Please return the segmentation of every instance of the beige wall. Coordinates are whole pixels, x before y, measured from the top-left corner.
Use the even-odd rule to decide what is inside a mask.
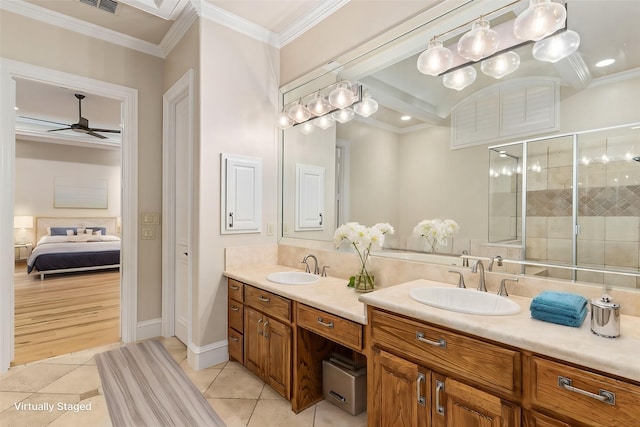
[[[145,54],[2,10],[0,14],[0,50],[2,57],[137,89],[139,106],[138,119],[139,134],[138,145],[138,207],[140,212],[161,212],[162,117],[163,59]],[[138,321],[161,318],[161,239],[152,240],[140,240],[138,258]]]

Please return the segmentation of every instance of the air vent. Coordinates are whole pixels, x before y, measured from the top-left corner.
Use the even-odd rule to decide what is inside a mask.
[[[115,14],[117,6],[118,6],[118,2],[113,0],[80,0],[80,2],[99,9]]]

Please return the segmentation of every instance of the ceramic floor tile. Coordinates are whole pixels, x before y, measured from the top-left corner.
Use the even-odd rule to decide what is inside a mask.
[[[209,387],[222,370],[217,368],[213,367],[208,368],[197,371],[193,370],[188,364],[186,359],[179,364],[180,368],[184,371],[198,389],[200,392],[204,393]]]
[[[85,406],[76,406],[59,416],[56,420],[51,423],[48,427],[84,427],[88,426],[95,427],[112,427],[106,402],[104,396],[95,396],[88,399],[82,400],[78,403]]]
[[[109,350],[120,347],[125,344],[118,342],[94,348],[54,357],[36,362],[34,363],[72,364],[95,364],[94,355]]]
[[[311,407],[296,415],[292,410],[290,402],[283,399],[266,399],[268,400],[259,400],[249,422],[248,427],[288,427],[292,426],[301,427],[313,427],[315,407]]]
[[[31,395],[31,393],[17,392],[0,392],[0,413],[7,409],[13,406],[26,398]]]
[[[17,407],[13,406],[0,414],[0,426],[5,427],[34,427],[47,426],[56,419],[66,412],[60,409],[60,405],[77,403],[79,399],[78,395],[64,394],[45,394],[35,393],[22,401]]]
[[[227,361],[224,367],[225,370],[230,370],[234,369],[239,370],[246,370],[246,368],[241,363],[234,361]]]
[[[227,399],[207,398],[210,404],[216,412],[223,420],[227,427],[246,427],[249,421],[258,401],[254,399]]]
[[[7,378],[0,381],[0,391],[10,391],[33,392],[40,390],[50,384],[77,367],[77,365],[47,364],[35,364],[28,365],[23,369]]]
[[[264,386],[264,382],[247,370],[224,369],[216,378],[210,387],[205,392],[205,397],[216,398],[231,398],[258,399]]]
[[[347,412],[339,408],[327,401],[320,401],[315,407],[315,418],[314,427],[367,427],[367,416],[366,411],[356,416],[353,416]]]
[[[265,385],[259,398],[262,400],[265,399],[282,399],[282,396],[279,394],[268,385],[265,384]]]
[[[185,345],[175,337],[171,337],[173,338],[161,339],[160,341],[177,363],[180,363],[187,358],[187,350]]]
[[[90,391],[98,389],[101,384],[97,367],[94,365],[89,365],[85,366],[80,366],[42,389],[38,392],[45,393],[64,393],[81,395]]]

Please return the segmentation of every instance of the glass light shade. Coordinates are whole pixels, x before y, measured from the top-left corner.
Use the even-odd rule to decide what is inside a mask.
[[[516,17],[514,21],[513,28],[514,35],[521,40],[529,40],[538,41],[560,29],[564,26],[566,18],[566,10],[561,4],[553,2],[549,0],[530,0],[530,5],[526,10]]]
[[[313,120],[312,123],[316,126],[322,129],[327,129],[332,126],[335,122],[335,121],[330,115],[326,115],[324,116],[318,117]]]
[[[427,75],[436,76],[450,68],[453,62],[453,54],[450,49],[443,47],[443,43],[435,37],[429,42],[428,49],[420,54],[417,61],[417,67],[420,72]]]
[[[485,60],[481,64],[481,71],[486,75],[499,79],[517,70],[520,64],[520,57],[516,52],[510,51]]]
[[[473,61],[477,61],[483,58],[491,55],[497,51],[499,42],[497,32],[491,29],[488,21],[482,18],[473,23],[471,30],[462,36],[457,45],[459,54],[466,59]]]
[[[340,110],[339,110],[332,113],[332,118],[341,123],[345,123],[348,122],[354,118],[355,114],[352,108],[345,108]]]
[[[288,110],[288,114],[290,118],[294,120],[295,122],[299,123],[303,122],[307,120],[311,117],[311,113],[308,110],[302,103],[301,101],[297,101],[299,102],[293,106]]]
[[[550,62],[554,63],[568,56],[577,50],[580,44],[580,37],[578,33],[570,30],[561,33],[536,42],[533,47],[532,52],[534,58],[540,61]]]
[[[329,99],[330,104],[337,108],[344,108],[352,105],[355,100],[355,96],[352,92],[350,82],[342,81],[337,84],[336,88],[331,91],[328,99]]]
[[[282,111],[279,115],[278,120],[278,127],[281,129],[286,129],[292,126],[294,122],[288,115],[286,111]]]
[[[313,115],[317,116],[321,116],[329,112],[332,108],[332,106],[326,98],[319,92],[317,92],[312,100],[307,104],[307,108]]]
[[[315,128],[315,126],[311,123],[313,122],[307,122],[298,126],[299,129],[302,134],[307,135],[308,135],[314,132]]]
[[[474,82],[477,76],[476,70],[471,65],[466,67],[462,68],[446,74],[443,77],[443,85],[448,88],[453,89],[460,91]]]
[[[369,91],[365,90],[362,101],[356,104],[353,108],[356,113],[364,117],[368,117],[373,114],[378,110],[378,104],[370,95]]]

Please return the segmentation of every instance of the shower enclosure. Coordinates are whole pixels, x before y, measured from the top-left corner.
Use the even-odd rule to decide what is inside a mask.
[[[610,128],[535,139],[490,147],[489,242],[514,244],[522,247],[522,260],[531,263],[523,267],[525,273],[632,288],[640,287],[638,276],[640,269],[640,123]]]

